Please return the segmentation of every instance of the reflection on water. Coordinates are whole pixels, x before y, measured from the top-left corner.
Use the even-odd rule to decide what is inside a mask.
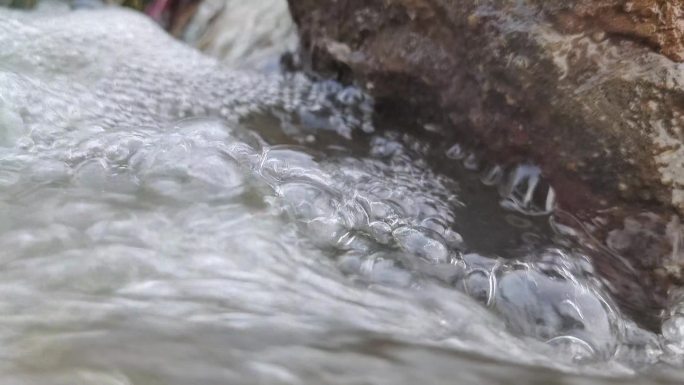
[[[0,373],[4,384],[359,384],[438,383],[489,384],[510,383],[510,378],[539,383],[615,383],[664,359],[676,363],[678,352],[662,349],[660,337],[639,329],[619,312],[594,274],[590,261],[569,246],[547,224],[554,192],[542,186],[533,166],[479,173],[467,170],[474,159],[455,147],[439,157],[449,164],[438,171],[426,159],[435,155],[429,142],[370,125],[372,102],[357,90],[330,83],[313,84],[302,77],[265,76],[231,71],[170,39],[142,17],[115,9],[37,16],[0,11],[0,335]],[[657,366],[659,379],[671,374]],[[677,339],[676,326],[668,338]]]

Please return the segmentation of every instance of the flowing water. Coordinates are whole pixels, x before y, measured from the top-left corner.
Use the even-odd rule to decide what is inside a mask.
[[[659,336],[639,328],[620,312],[593,271],[592,265],[550,220],[553,192],[541,184],[535,166],[475,173],[477,159],[455,144],[441,145],[371,123],[373,101],[357,90],[329,82],[313,83],[300,75],[267,75],[231,70],[168,37],[144,16],[116,9],[28,14],[0,9],[0,376],[2,384],[186,385],[191,384],[507,384],[512,382],[547,384],[680,383],[684,322],[674,317]]]

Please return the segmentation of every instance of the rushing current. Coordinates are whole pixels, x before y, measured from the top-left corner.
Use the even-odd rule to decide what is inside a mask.
[[[542,384],[679,383],[684,351],[684,320],[673,317],[660,336],[639,328],[619,311],[594,272],[590,260],[577,251],[550,220],[554,192],[541,186],[537,169],[531,165],[477,172],[477,159],[455,143],[438,155],[429,141],[372,124],[373,101],[357,89],[330,82],[313,82],[301,75],[239,72],[174,40],[142,15],[110,9],[30,13],[0,10],[0,382],[4,385],[374,384],[509,384],[512,380]]]

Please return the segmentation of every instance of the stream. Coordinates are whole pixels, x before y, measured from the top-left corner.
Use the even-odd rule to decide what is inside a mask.
[[[456,143],[437,143],[427,135],[373,124],[373,101],[359,90],[329,81],[315,82],[300,74],[234,69],[175,40],[142,15],[116,8],[74,11],[26,12],[0,8],[0,383],[10,385],[391,384],[532,384],[677,384],[684,378],[684,318],[672,316],[659,335],[636,326],[615,304],[588,258],[554,219],[554,191],[544,184],[535,165],[523,164],[513,168],[481,167],[478,157]]]

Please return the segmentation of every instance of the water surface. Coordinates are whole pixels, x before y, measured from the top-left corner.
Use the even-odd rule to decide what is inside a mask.
[[[314,83],[300,75],[267,75],[231,70],[170,38],[142,16],[115,9],[29,15],[0,9],[0,287],[0,374],[3,384],[416,384],[503,384],[512,381],[546,384],[677,383],[681,358],[678,319],[671,321],[664,337],[638,328],[616,308],[585,255],[549,223],[553,197],[531,164],[508,170],[475,170],[476,159],[455,144],[438,144],[371,123],[372,101],[359,91],[328,82]]]

